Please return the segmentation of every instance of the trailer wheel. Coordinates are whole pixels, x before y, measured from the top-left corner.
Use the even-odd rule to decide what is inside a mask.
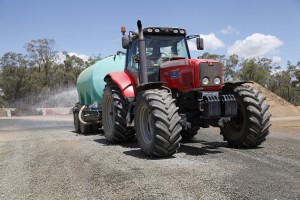
[[[192,126],[190,129],[186,130],[182,130],[180,133],[182,137],[183,140],[187,140],[193,138],[197,133],[200,128],[199,126]]]
[[[80,129],[81,133],[85,135],[90,133],[91,129],[91,127],[88,123],[87,125],[80,122]]]
[[[181,139],[180,132],[182,128],[179,122],[180,118],[178,114],[178,106],[177,108],[171,94],[166,90],[152,89],[141,92],[137,97],[135,112],[135,128],[138,141],[142,151],[148,156],[152,157],[153,156],[162,157],[171,156],[176,152],[180,145],[179,143]]]
[[[103,128],[107,141],[113,143],[120,142],[124,142],[129,140],[133,138],[135,134],[133,127],[127,127],[126,120],[127,111],[128,107],[128,103],[123,96],[122,93],[117,85],[113,83],[108,83],[105,87],[103,97],[103,105],[102,109],[103,117],[102,122],[103,120]]]
[[[249,86],[245,86],[241,85],[236,87],[231,90],[224,91],[234,94],[238,104],[238,109],[237,116],[226,122],[224,122],[224,127],[221,127],[221,133],[224,137],[230,147],[238,148],[240,147],[253,148],[258,146],[267,139],[265,138],[269,133],[269,128],[271,125],[270,120],[269,105],[266,104],[266,98],[260,91],[253,87]]]
[[[100,125],[99,123],[94,123],[90,125],[91,131],[93,133],[99,133],[99,129]]]
[[[73,114],[73,118],[75,130],[76,133],[80,133],[81,132],[80,127],[80,122],[78,116],[78,112],[74,112]]]

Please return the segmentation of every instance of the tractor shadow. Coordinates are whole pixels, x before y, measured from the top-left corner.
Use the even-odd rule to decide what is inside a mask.
[[[178,153],[185,153],[186,155],[195,156],[200,156],[224,153],[224,149],[223,151],[222,148],[228,148],[227,143],[225,142],[210,142],[202,140],[198,140],[195,139],[191,140],[184,141],[180,143],[180,147],[177,152]],[[164,159],[162,160],[176,158],[176,154],[173,155],[173,156],[161,158],[154,157],[148,157],[143,153],[139,147],[136,140],[136,143],[122,144],[121,146],[125,147],[136,148],[126,151],[122,152],[126,155],[131,156],[136,158],[145,159],[157,160]]]
[[[177,152],[177,153],[172,156],[163,158],[151,157],[146,156],[141,150],[138,144],[136,137],[126,142],[122,143],[110,143],[104,138],[106,137],[102,137],[93,141],[106,146],[120,146],[126,149],[122,152],[126,155],[141,159],[157,160],[164,159],[169,159],[176,158],[176,154],[180,154],[181,153],[185,154],[189,156],[204,156],[217,154],[224,153],[229,149],[240,151],[254,150],[259,149],[264,147],[248,148],[235,148],[228,146],[227,142],[223,141],[210,141],[202,140],[197,138],[193,138],[188,140],[182,140],[180,143],[180,147]],[[104,131],[100,131],[96,133],[91,133],[86,135],[80,134],[79,135],[87,136],[96,135],[104,136]],[[76,131],[70,131],[74,133]]]
[[[193,139],[181,141],[180,146],[180,147],[177,152],[177,153],[172,156],[168,157],[158,158],[160,157],[150,157],[145,155],[141,150],[138,144],[138,142],[136,138],[134,138],[129,141],[125,143],[110,143],[104,138],[100,138],[93,141],[102,144],[106,146],[120,146],[126,148],[126,150],[122,152],[128,156],[130,156],[141,159],[156,160],[163,160],[176,158],[176,154],[183,153],[189,156],[207,156],[217,154],[224,153],[228,150],[225,149],[230,149],[239,151],[243,150],[241,151],[254,150],[259,149],[264,147],[259,147],[248,149],[250,148],[233,148],[229,146],[228,146],[227,142],[223,142],[214,141],[214,142],[202,140]]]
[[[130,156],[141,159],[154,160],[164,160],[176,158],[175,156],[163,157],[164,158],[157,157],[147,156],[142,152],[140,148],[138,149],[128,151],[124,151],[123,153],[128,156]]]
[[[224,151],[220,148],[226,148],[228,147],[226,142],[210,142],[202,140],[190,139],[191,140],[186,140],[181,142],[180,147],[177,153],[185,153],[186,155],[195,156],[202,156],[206,155],[224,153]]]
[[[76,134],[76,136],[88,136],[99,135],[103,136],[104,135],[104,131],[101,129],[97,131],[92,131],[86,134],[79,133],[73,130],[69,132]]]
[[[99,138],[101,139],[96,139],[93,141],[101,144],[102,144],[106,146],[120,146],[126,148],[131,148],[131,149],[135,148],[139,148],[138,142],[136,138],[134,138],[126,142],[120,143],[112,143],[108,142],[105,138]]]
[[[181,153],[185,154],[189,156],[204,156],[217,154],[224,153],[228,150],[225,149],[231,149],[239,151],[244,150],[249,150],[249,148],[233,148],[228,146],[227,142],[210,141],[194,139],[186,140],[180,142],[180,147],[177,152],[177,153],[172,156],[168,157],[161,158],[153,157],[146,156],[141,150],[138,144],[138,142],[136,138],[134,136],[134,138],[127,142],[123,143],[109,143],[105,138],[101,138],[93,140],[93,141],[106,146],[120,146],[124,148],[126,148],[123,152],[125,155],[130,156],[141,159],[157,160],[164,159],[171,159],[176,158],[176,154],[180,154]],[[264,147],[257,147],[255,148],[250,148],[253,150],[262,148]]]
[[[187,154],[188,155],[196,156],[224,153],[230,149],[234,151],[251,151],[263,148],[265,148],[261,146],[255,147],[233,147],[229,146],[227,142],[223,141],[222,142],[214,141],[214,142],[202,140],[192,139],[185,141],[181,141],[181,145],[178,151],[178,153],[182,152]]]
[[[145,155],[141,150],[137,140],[135,136],[134,138],[128,141],[129,142],[119,143],[110,143],[104,138],[97,139],[93,140],[93,141],[106,146],[120,146],[127,149],[126,150],[122,152],[126,155],[141,159],[157,160],[164,159],[169,159],[174,158],[176,157],[172,156],[164,158],[150,157]]]

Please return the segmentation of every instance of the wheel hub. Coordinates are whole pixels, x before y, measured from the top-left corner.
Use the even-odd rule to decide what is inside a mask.
[[[142,107],[140,114],[141,123],[140,124],[140,128],[142,137],[146,144],[150,144],[154,137],[154,135],[152,125],[152,116],[150,111],[148,107],[144,106],[145,107]]]

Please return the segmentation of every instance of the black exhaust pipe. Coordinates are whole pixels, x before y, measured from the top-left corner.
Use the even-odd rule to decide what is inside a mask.
[[[142,26],[142,22],[139,20],[138,19],[137,24],[139,35],[139,58],[140,76],[140,84],[143,84],[148,83],[147,67],[146,64],[146,45],[143,34]]]

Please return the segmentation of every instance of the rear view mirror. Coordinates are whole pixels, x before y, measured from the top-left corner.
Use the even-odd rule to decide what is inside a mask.
[[[203,38],[198,37],[196,40],[197,49],[200,50],[204,50],[204,45]]]
[[[189,35],[188,37],[187,35],[187,40],[193,39],[196,38],[196,45],[198,50],[204,50],[204,45],[203,38],[200,37],[200,35]]]
[[[122,46],[124,49],[128,49],[130,46],[130,36],[129,35],[126,35],[122,36]]]

